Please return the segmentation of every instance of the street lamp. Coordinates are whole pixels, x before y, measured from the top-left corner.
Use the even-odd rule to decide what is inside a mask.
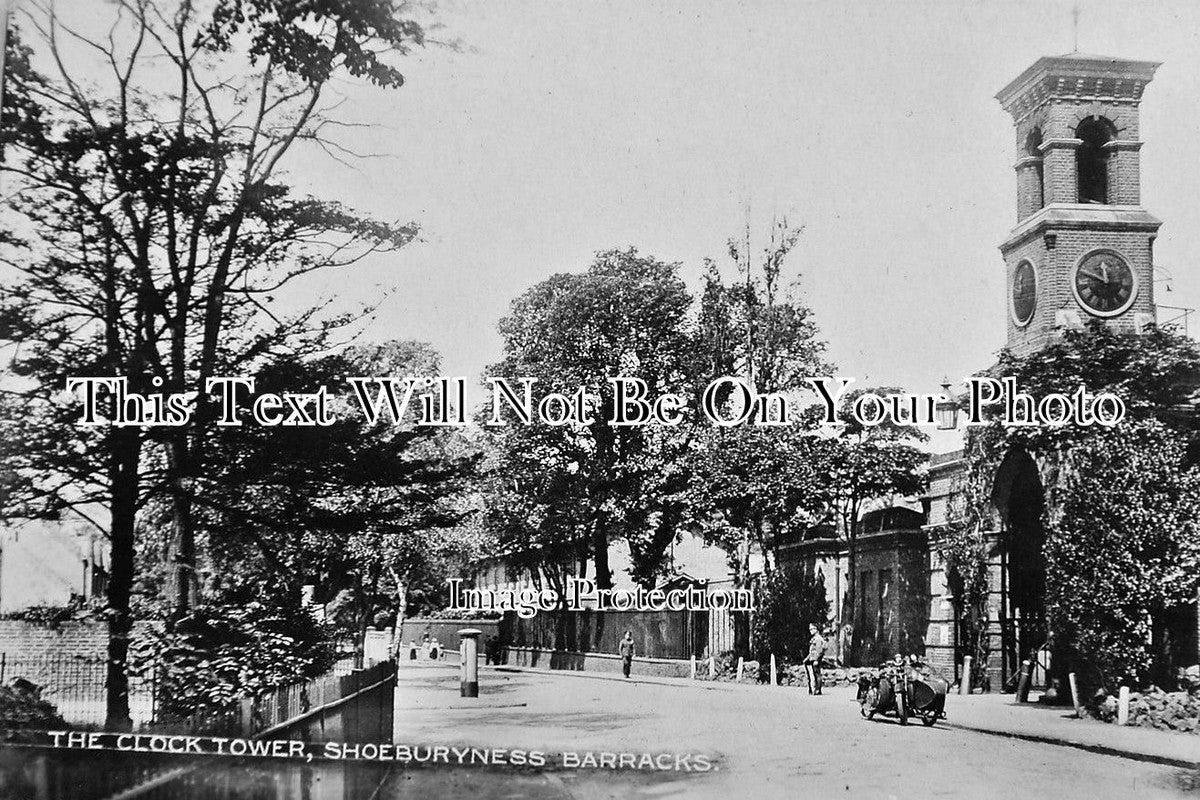
[[[939,430],[956,430],[959,407],[953,395],[948,377],[944,377],[941,386],[943,390],[943,395],[946,399],[936,404],[935,411],[937,417]]]

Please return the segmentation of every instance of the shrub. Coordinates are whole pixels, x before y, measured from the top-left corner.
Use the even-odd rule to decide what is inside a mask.
[[[800,662],[807,655],[810,636],[809,625],[815,622],[823,631],[828,623],[829,607],[823,579],[806,575],[800,568],[790,566],[774,570],[757,587],[757,607],[754,614],[752,635],[753,649],[760,662],[769,663],[771,653],[783,661]]]
[[[55,706],[41,697],[41,688],[27,681],[18,679],[5,686],[0,686],[0,727],[10,730],[60,728],[66,725]]]
[[[148,631],[136,645],[136,662],[145,669],[157,669],[167,714],[186,716],[202,709],[223,707],[240,697],[258,694],[272,688],[325,673],[335,661],[332,632],[317,622],[309,611],[301,607],[271,606],[257,600],[241,603],[212,603],[196,607],[176,625],[172,634],[158,630]]]
[[[1048,612],[1052,634],[1075,662],[1087,688],[1102,686],[1111,693],[1123,682],[1137,687],[1148,682],[1156,655],[1147,644],[1157,622],[1170,610],[1194,601],[1200,578],[1200,471],[1185,467],[1184,438],[1155,423],[1135,423],[1097,434],[1073,448],[1066,477],[1060,489],[1060,513],[1048,528],[1046,541]]]

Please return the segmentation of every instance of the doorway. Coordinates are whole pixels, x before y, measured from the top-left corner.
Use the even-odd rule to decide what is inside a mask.
[[[1045,500],[1044,489],[1036,462],[1025,450],[1015,448],[1006,455],[997,473],[993,489],[993,501],[1001,519],[1001,529],[995,544],[994,556],[998,557],[1000,568],[998,616],[1000,647],[1000,678],[1005,690],[1015,690],[1023,660],[1034,659],[1036,675],[1044,685],[1050,673],[1049,654],[1047,650],[1045,532],[1044,524]]]

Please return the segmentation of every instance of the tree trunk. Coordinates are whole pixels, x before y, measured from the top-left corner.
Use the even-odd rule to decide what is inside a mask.
[[[763,561],[763,571],[765,576],[770,577],[773,573],[775,565],[772,548],[767,545],[763,522],[759,519],[754,521],[754,528],[756,540],[759,545]],[[747,563],[749,557],[747,553]],[[747,574],[748,572],[748,563],[747,565]]]
[[[354,629],[355,633],[353,662],[354,668],[359,669],[364,668],[364,651],[365,635],[368,625],[368,605],[365,595],[365,585],[360,575],[356,580],[356,591],[353,605],[354,611]]]
[[[196,554],[192,491],[192,456],[185,433],[179,432],[167,442],[168,464],[171,471],[172,537],[170,550],[168,595],[170,604],[168,623],[169,628],[189,613],[196,600]]]
[[[129,702],[128,660],[129,640],[132,628],[130,605],[134,576],[136,511],[137,507],[140,453],[140,432],[135,429],[113,429],[114,439],[110,470],[110,491],[111,513],[110,546],[111,571],[107,589],[107,601],[109,637],[107,649],[106,680],[106,730],[129,731],[132,727]]]
[[[608,537],[606,521],[602,511],[600,516],[593,525],[593,539],[592,546],[595,569],[595,580],[597,588],[603,590],[612,588],[612,577],[608,557]]]
[[[754,655],[751,651],[751,612],[741,611],[732,612],[732,618],[734,629],[734,649],[739,655],[750,657]],[[744,537],[742,544],[739,548],[734,573],[734,588],[749,588],[750,579],[749,558],[749,545],[748,536],[743,528]]]
[[[850,658],[853,663],[857,663],[859,658],[860,645],[862,633],[856,616],[857,598],[857,522],[852,518],[847,528],[847,570],[846,595],[843,601],[843,613],[842,624],[851,624]]]
[[[399,661],[399,652],[402,645],[401,639],[404,621],[406,617],[407,603],[407,584],[394,569],[388,568],[396,585],[397,602],[392,641],[392,651],[395,658]]]
[[[194,605],[196,600],[196,552],[192,502],[190,496],[177,497],[174,503],[172,531],[173,538],[171,572],[172,576],[170,621],[174,623],[186,616]],[[187,492],[186,488],[179,486],[180,481],[176,480],[176,490]]]
[[[357,625],[354,655],[354,665],[356,669],[361,669],[365,667],[365,637],[368,627],[368,614],[364,611],[359,614]]]

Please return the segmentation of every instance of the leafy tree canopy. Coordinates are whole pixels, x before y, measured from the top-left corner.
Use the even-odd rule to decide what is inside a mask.
[[[1124,681],[1139,685],[1151,677],[1155,660],[1167,654],[1153,644],[1163,645],[1165,612],[1194,602],[1200,583],[1200,468],[1185,466],[1185,438],[1154,420],[1142,420],[1100,432],[1072,447],[1065,476],[1058,488],[1059,503],[1048,533],[1046,551],[1049,579],[1048,616],[1055,636],[1080,665],[1089,669],[1088,683],[1113,691]]]

